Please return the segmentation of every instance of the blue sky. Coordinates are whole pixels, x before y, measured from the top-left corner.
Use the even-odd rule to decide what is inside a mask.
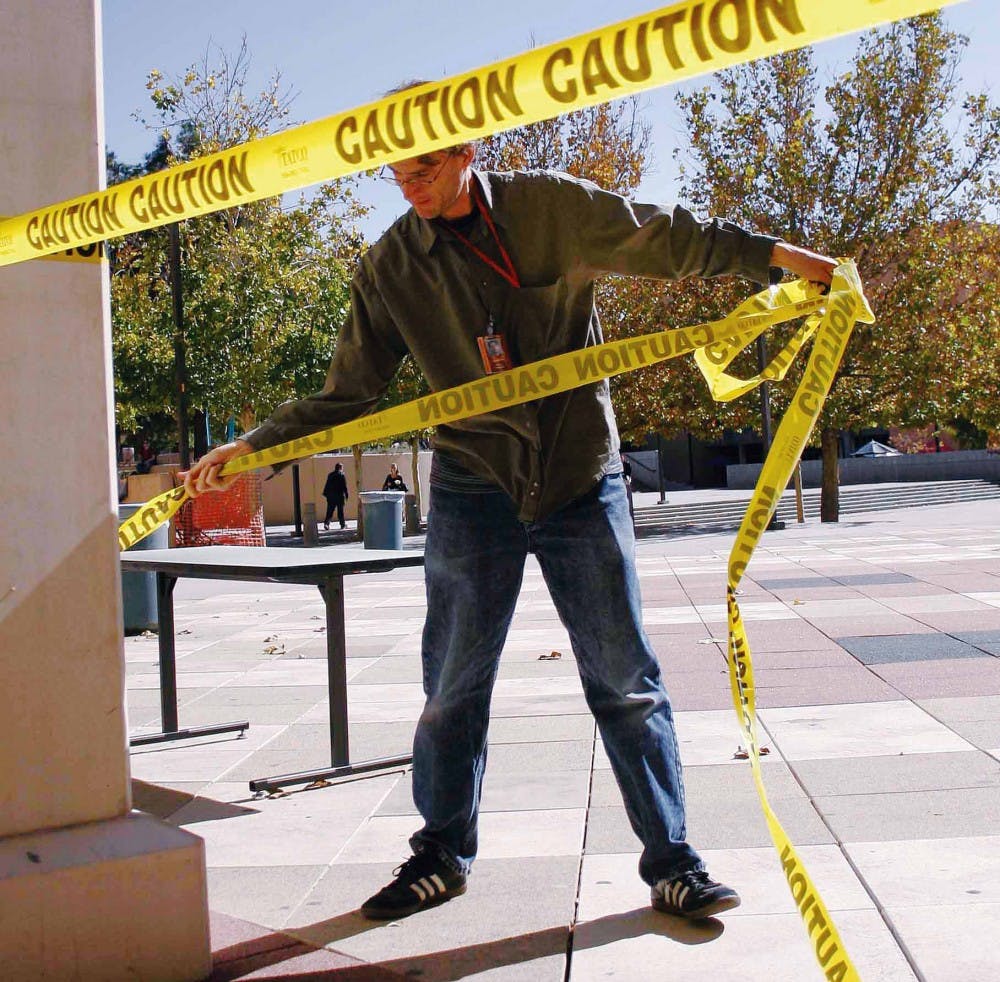
[[[210,43],[234,54],[244,33],[253,58],[252,79],[260,86],[275,68],[297,95],[291,114],[298,123],[313,120],[371,101],[401,81],[413,77],[444,77],[520,53],[534,44],[542,45],[664,6],[656,0],[573,0],[572,4],[542,0],[466,0],[461,4],[445,0],[400,3],[387,0],[286,0],[281,4],[259,0],[173,0],[167,5],[149,0],[103,0],[104,76],[107,145],[123,160],[136,162],[152,147],[155,137],[131,116],[150,107],[144,81],[150,68],[178,76],[190,64],[200,61]],[[971,38],[961,69],[967,87],[990,90],[995,101],[1000,99],[1000,68],[996,54],[996,38],[1000,36],[1000,4],[993,0],[968,0],[947,10],[950,26]],[[672,151],[683,128],[672,98],[678,87],[666,86],[641,97],[653,128],[654,168],[639,191],[649,201],[670,201],[676,197]],[[397,190],[366,178],[361,193],[374,210],[364,228],[373,239],[405,208]],[[853,36],[816,46],[822,80],[845,67],[856,43]]]

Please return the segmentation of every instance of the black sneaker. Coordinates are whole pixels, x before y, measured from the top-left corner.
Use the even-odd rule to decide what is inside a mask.
[[[425,908],[433,906],[466,892],[468,879],[465,874],[455,871],[432,853],[424,852],[413,856],[394,871],[395,879],[364,903],[360,912],[369,919],[391,919],[408,916]]]
[[[689,870],[670,880],[660,880],[651,888],[651,904],[655,909],[690,919],[705,918],[739,906],[741,902],[735,890],[723,884],[713,881],[705,870]]]

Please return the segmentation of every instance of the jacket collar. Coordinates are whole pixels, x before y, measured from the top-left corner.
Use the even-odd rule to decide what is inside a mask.
[[[418,240],[426,253],[430,252],[444,231],[437,221],[424,220],[418,216],[411,209],[410,216],[416,223]],[[473,169],[471,169],[471,178],[480,192],[487,207],[492,213],[493,207],[493,201],[492,190],[487,173]],[[492,215],[494,222],[498,227],[502,227],[503,223],[496,215]]]

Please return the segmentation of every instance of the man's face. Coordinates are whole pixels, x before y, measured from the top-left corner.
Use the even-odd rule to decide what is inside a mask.
[[[420,217],[428,220],[438,218],[458,218],[471,212],[472,204],[469,189],[469,168],[472,158],[472,150],[463,150],[454,153],[436,152],[402,161],[389,168],[404,197]]]

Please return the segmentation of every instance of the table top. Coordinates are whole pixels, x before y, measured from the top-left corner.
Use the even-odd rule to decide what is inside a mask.
[[[327,576],[369,572],[387,571],[399,567],[422,566],[424,561],[422,547],[399,550],[376,550],[355,546],[310,547],[205,546],[186,548],[135,550],[123,552],[121,558],[122,570],[136,572],[162,572],[182,576],[209,578],[314,582]]]

